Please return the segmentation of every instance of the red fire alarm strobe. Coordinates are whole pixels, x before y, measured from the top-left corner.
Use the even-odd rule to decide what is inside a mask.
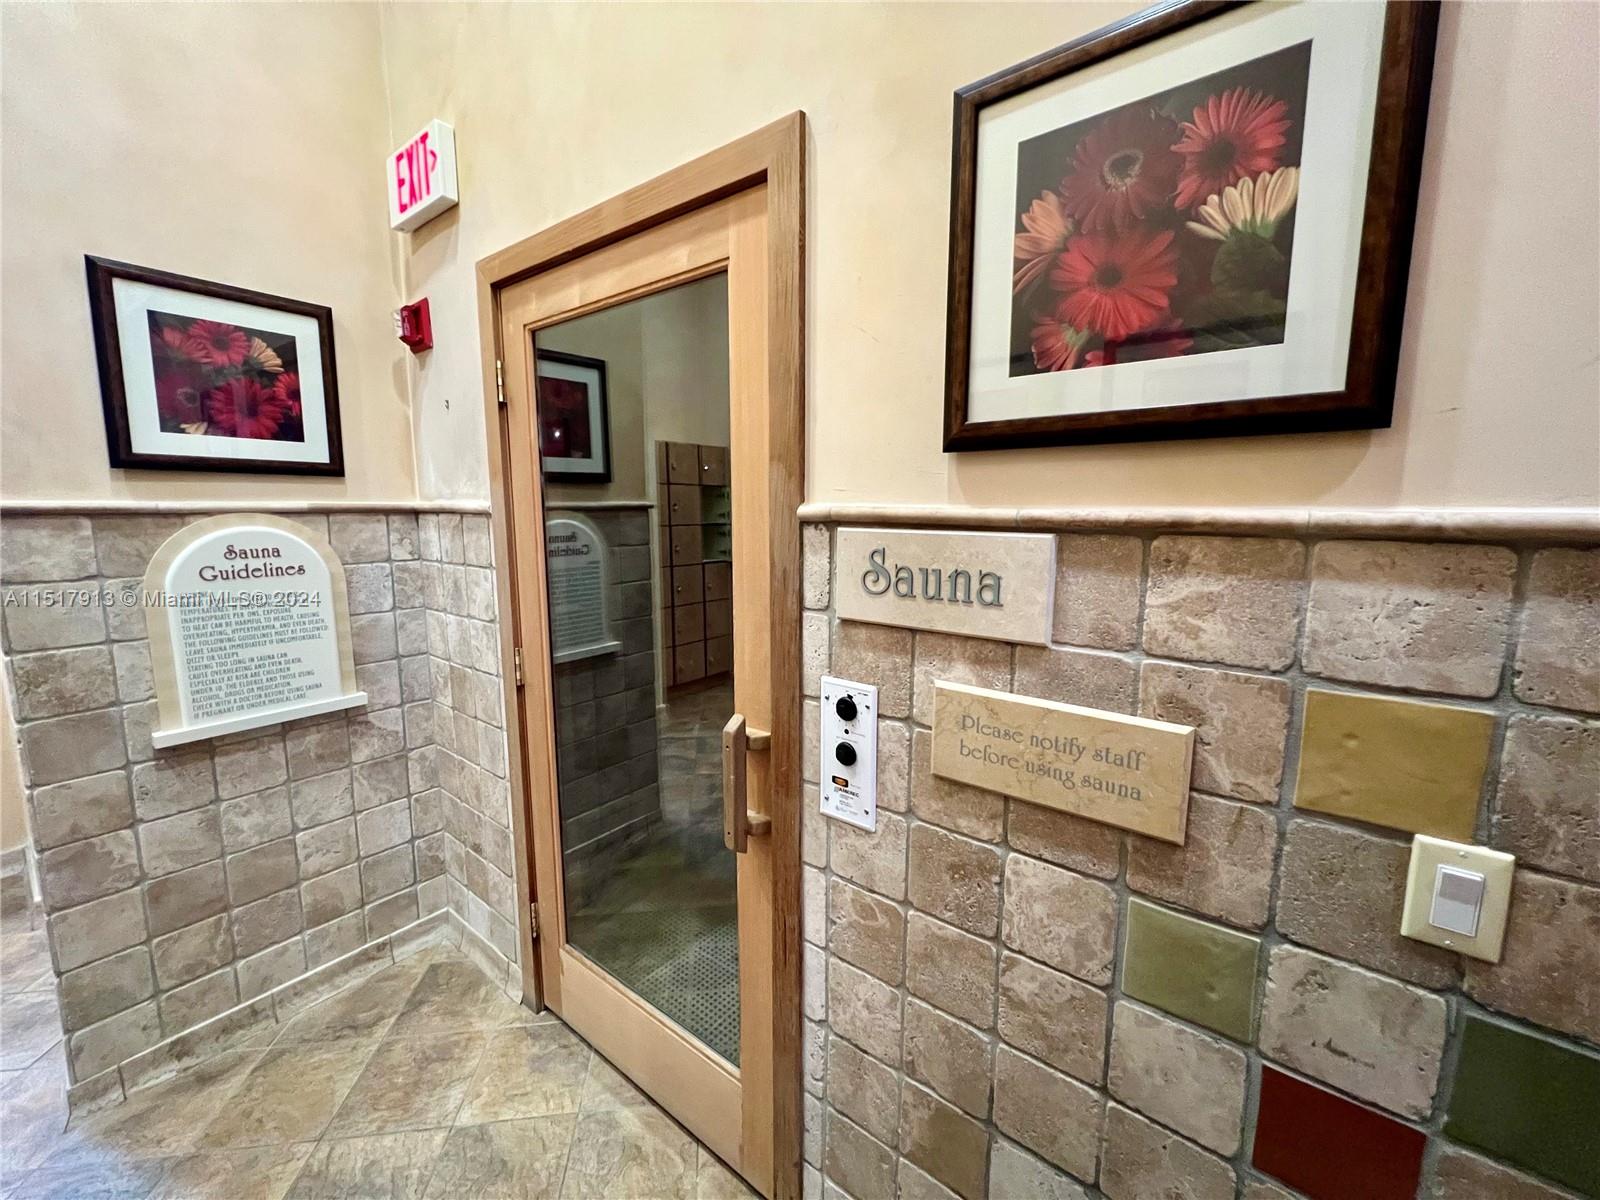
[[[402,307],[395,314],[396,335],[414,354],[431,349],[433,344],[428,300],[424,298]]]

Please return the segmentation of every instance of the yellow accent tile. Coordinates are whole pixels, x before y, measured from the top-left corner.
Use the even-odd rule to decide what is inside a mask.
[[[1295,806],[1399,829],[1465,841],[1472,840],[1495,719],[1492,713],[1433,703],[1313,689],[1306,692]]]

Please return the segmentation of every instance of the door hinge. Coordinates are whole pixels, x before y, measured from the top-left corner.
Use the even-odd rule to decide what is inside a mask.
[[[524,681],[522,658],[522,648],[518,645],[514,650],[513,656],[514,674],[515,685],[522,688]]]
[[[507,403],[504,389],[503,362],[497,358],[495,362],[495,373],[498,405],[504,406]]]
[[[539,931],[537,907],[537,903],[529,903],[529,915],[531,935],[531,940],[537,940],[539,936]]]

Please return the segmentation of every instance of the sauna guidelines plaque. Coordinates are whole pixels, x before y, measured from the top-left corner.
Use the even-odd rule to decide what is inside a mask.
[[[931,770],[936,775],[1178,844],[1184,841],[1195,730],[1191,727],[936,680]]]
[[[326,540],[305,526],[263,513],[198,520],[173,534],[153,555],[144,580],[143,599],[160,721],[151,741],[157,749],[363,705],[368,697],[356,687],[344,568]]]

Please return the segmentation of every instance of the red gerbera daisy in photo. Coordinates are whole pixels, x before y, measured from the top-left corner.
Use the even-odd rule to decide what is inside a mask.
[[[1147,108],[1133,107],[1116,111],[1078,142],[1072,168],[1060,184],[1066,210],[1086,233],[1104,233],[1124,229],[1170,203],[1180,165],[1180,159],[1172,150],[1172,141],[1179,129],[1174,121]]]
[[[301,416],[301,390],[298,372],[283,372],[277,379],[272,389],[277,398],[283,402],[289,415],[295,417]]]
[[[224,436],[269,440],[273,438],[289,413],[286,403],[274,390],[263,388],[253,377],[232,378],[207,394],[205,402],[206,414],[213,427],[212,432]]]
[[[184,350],[193,358],[215,368],[239,367],[250,352],[250,336],[234,325],[200,319],[193,322],[189,328]]]
[[[1055,315],[1077,328],[1096,331],[1114,340],[1149,327],[1168,314],[1170,290],[1177,285],[1176,261],[1171,230],[1148,234],[1136,230],[1116,237],[1081,235],[1070,239],[1050,276],[1051,284],[1064,295]]]
[[[186,349],[188,338],[185,332],[172,325],[160,324],[158,333],[154,327],[151,336],[153,353],[158,362],[163,361],[179,364],[190,363],[190,357]]]
[[[1246,87],[1235,87],[1211,98],[1194,109],[1193,120],[1182,124],[1183,137],[1171,147],[1184,159],[1178,182],[1176,204],[1181,210],[1194,207],[1242,179],[1279,166],[1279,152],[1286,140],[1285,134],[1290,125],[1285,101]]]
[[[1072,220],[1065,214],[1060,197],[1055,192],[1045,191],[1019,217],[1025,231],[1015,234],[1014,253],[1015,260],[1013,294],[1018,293],[1044,273],[1063,248],[1074,229]]]
[[[1036,320],[1031,333],[1032,348],[1035,365],[1041,371],[1050,372],[1070,370],[1077,365],[1082,347],[1089,337],[1087,332],[1080,330],[1052,315],[1041,315]]]
[[[156,371],[154,380],[158,414],[163,428],[171,432],[183,425],[206,420],[202,405],[203,374],[192,365],[174,364]]]

